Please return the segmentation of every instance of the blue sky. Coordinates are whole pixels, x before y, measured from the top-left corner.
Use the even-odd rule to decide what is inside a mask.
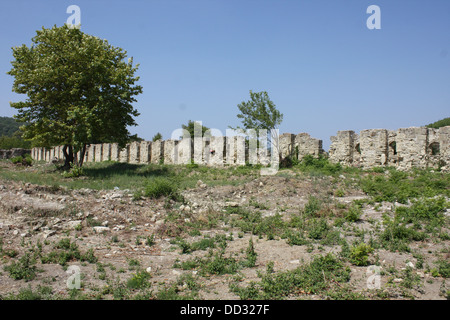
[[[9,106],[10,101],[25,100],[22,96],[11,93],[13,78],[5,73],[11,69],[12,47],[30,43],[37,29],[63,25],[70,15],[65,11],[70,4],[78,5],[81,10],[81,31],[108,40],[110,44],[125,49],[140,65],[138,73],[143,90],[135,106],[141,114],[137,119],[139,126],[129,129],[148,141],[158,132],[168,139],[173,131],[189,120],[202,120],[204,125],[221,130],[224,134],[229,125],[239,125],[237,104],[249,99],[249,91],[267,91],[271,99],[285,116],[279,131],[294,133],[307,132],[323,141],[326,150],[330,146],[329,138],[339,130],[356,130],[379,128],[393,129],[423,125],[450,116],[450,0],[217,0],[133,0],[123,1],[1,0],[0,8],[0,116],[12,116],[16,111]],[[369,30],[365,24],[370,15],[365,12],[370,5],[379,5],[381,12],[381,30]]]

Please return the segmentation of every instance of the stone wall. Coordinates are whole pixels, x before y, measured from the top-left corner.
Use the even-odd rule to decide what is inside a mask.
[[[116,161],[137,164],[146,164],[150,163],[157,164],[188,164],[192,162],[205,165],[214,166],[255,164],[261,164],[265,166],[272,164],[278,166],[279,160],[289,156],[296,157],[300,160],[307,154],[317,156],[323,153],[321,140],[311,138],[307,133],[302,133],[297,136],[293,134],[285,134],[280,137],[279,146],[280,153],[278,157],[267,148],[257,147],[256,140],[247,143],[244,136],[212,136],[208,135],[202,138],[184,138],[180,140],[159,140],[154,142],[144,141],[127,144],[125,148],[120,149],[117,143],[107,144],[94,144],[87,146],[84,162]],[[52,149],[36,148],[32,149],[32,158],[38,161],[50,161],[56,158],[63,159],[62,148],[58,146]]]
[[[22,157],[27,154],[31,154],[31,150],[28,149],[14,148],[9,150],[0,149],[0,159],[10,159],[18,156],[22,156]]]
[[[412,168],[440,168],[444,171],[448,171],[450,163],[450,150],[449,146],[450,132],[450,126],[437,129],[422,127],[401,128],[397,130],[376,129],[362,130],[359,135],[351,131],[338,131],[336,136],[331,137],[331,145],[329,151],[329,158],[331,162],[347,165],[368,168],[379,166],[393,166],[401,170],[408,170]]]
[[[139,164],[186,164],[193,163],[213,166],[257,164],[276,166],[285,158],[292,157],[300,160],[307,155],[317,157],[325,153],[322,148],[322,140],[313,138],[307,133],[292,134],[286,133],[279,136],[278,146],[270,149],[262,147],[267,144],[263,141],[259,146],[251,139],[246,141],[245,136],[213,136],[207,135],[202,138],[186,138],[179,140],[159,140],[154,142],[144,141],[131,143],[121,150],[117,143],[109,144],[95,144],[88,146],[85,157],[85,162],[114,161]],[[363,130],[358,134],[350,130],[338,131],[336,136],[332,136],[328,156],[331,162],[345,165],[366,168],[381,166],[393,166],[401,170],[408,170],[412,168],[440,168],[445,171],[450,171],[450,126],[437,129],[432,129],[421,127],[402,128],[397,130],[375,129]],[[52,149],[34,148],[32,154],[33,159],[40,161],[50,161],[56,158],[63,158],[62,147],[56,147]]]

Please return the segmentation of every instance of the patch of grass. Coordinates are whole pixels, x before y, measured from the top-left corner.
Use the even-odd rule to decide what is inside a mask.
[[[236,294],[242,299],[262,300],[273,299],[282,299],[287,296],[295,294],[325,294],[332,287],[334,283],[346,283],[350,278],[350,271],[348,267],[345,267],[343,263],[332,254],[326,254],[328,255],[315,257],[310,263],[301,266],[293,270],[276,272],[267,272],[261,275],[261,280],[258,282],[253,281],[246,287],[241,287],[234,283],[230,284],[230,290]]]
[[[425,233],[417,231],[409,227],[396,223],[392,221],[388,221],[385,230],[379,236],[382,246],[387,249],[393,251],[400,251],[409,252],[410,250],[408,244],[412,241],[423,241],[428,237]]]
[[[17,156],[10,159],[10,160],[13,164],[20,165],[18,164],[25,166],[31,166],[33,161],[31,157],[31,155],[27,154],[23,157],[21,156]]]
[[[344,213],[344,217],[346,221],[351,222],[355,222],[359,220],[362,214],[362,210],[361,207],[355,204],[354,204],[349,207],[349,209]]]
[[[373,248],[369,245],[364,243],[360,243],[357,245],[352,247],[350,251],[350,262],[355,265],[360,266],[367,266],[369,263],[369,254],[373,252]]]
[[[304,237],[302,233],[298,231],[294,231],[290,230],[284,234],[283,237],[287,239],[287,243],[290,245],[295,245],[299,246],[303,245],[307,245],[311,242],[304,238]]]
[[[170,179],[161,177],[157,177],[149,181],[144,191],[144,195],[151,198],[159,198],[163,196],[168,197],[174,200],[180,200],[182,197],[180,193],[177,185]]]
[[[156,295],[156,299],[161,300],[193,300],[198,298],[198,294],[200,287],[197,280],[193,275],[189,274],[184,274],[171,284],[167,285],[160,289]]]
[[[80,251],[78,246],[75,242],[71,242],[70,238],[64,238],[54,245],[54,248],[57,249],[46,254],[41,255],[41,263],[46,264],[56,263],[61,265],[66,266],[68,262],[75,261],[85,261],[91,263],[96,263],[98,259],[95,256],[94,252],[92,248],[87,251],[83,253]]]
[[[251,267],[255,266],[257,254],[254,249],[253,243],[251,240],[247,249],[245,258],[241,260],[236,259],[230,256],[226,256],[224,246],[215,252],[213,252],[211,248],[206,258],[197,257],[183,262],[176,262],[174,265],[175,268],[180,268],[184,270],[189,270],[196,269],[199,275],[203,276],[233,274],[243,267]]]
[[[35,278],[37,273],[36,260],[27,252],[17,261],[12,262],[10,265],[4,267],[4,270],[8,272],[10,277],[15,280],[20,280],[24,279],[26,281],[30,281]]]
[[[304,214],[308,217],[314,217],[316,214],[321,208],[321,202],[318,198],[310,195],[308,201],[303,210]]]
[[[250,268],[255,266],[256,264],[257,254],[254,247],[253,239],[251,237],[249,240],[249,244],[246,250],[246,261],[243,262],[244,266],[245,266]]]
[[[313,219],[309,221],[308,226],[308,237],[315,240],[324,239],[330,229],[330,227],[328,224],[326,219],[322,218],[318,219]]]
[[[132,277],[128,279],[127,283],[127,287],[130,289],[140,289],[147,288],[151,285],[148,280],[151,278],[151,274],[146,271],[142,270],[140,270],[132,275]]]
[[[242,232],[250,232],[255,235],[261,236],[266,235],[271,239],[277,234],[282,234],[287,227],[288,223],[283,220],[282,216],[278,213],[272,216],[262,217],[262,213],[257,210],[251,210],[247,208],[239,207],[228,207],[226,209],[227,213],[232,214],[237,214],[239,218],[232,218],[230,222],[230,226],[240,228]]]
[[[53,291],[51,287],[38,285],[38,286],[35,291],[30,287],[26,288],[22,288],[20,289],[18,294],[10,294],[6,296],[2,297],[0,297],[0,300],[48,300],[52,299],[53,295]]]
[[[131,258],[133,259],[129,259],[128,262],[129,270],[134,270],[138,268],[139,266],[140,268],[140,264],[139,260],[135,259]]]
[[[382,174],[368,175],[360,180],[360,185],[363,191],[372,197],[377,202],[387,201],[392,202],[396,201],[400,203],[406,204],[409,199],[420,197],[433,197],[437,195],[450,197],[450,175],[438,172],[431,172],[427,170],[413,170],[409,172],[396,171],[395,169],[389,169],[389,175]]]
[[[437,270],[440,276],[444,277],[445,278],[449,278],[450,276],[450,261],[442,259],[441,259],[434,263],[438,266]]]
[[[84,174],[83,168],[76,165],[73,165],[69,170],[65,171],[60,175],[65,178],[77,178],[83,176]]]
[[[300,162],[296,167],[300,169],[301,171],[306,172],[317,172],[321,173],[325,175],[334,175],[339,173],[342,171],[342,167],[339,163],[335,164],[331,163],[327,158],[322,155],[315,157],[311,155],[305,155]]]

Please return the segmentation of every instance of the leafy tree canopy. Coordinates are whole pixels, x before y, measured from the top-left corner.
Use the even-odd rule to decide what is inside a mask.
[[[162,138],[162,134],[158,132],[157,135],[156,133],[154,137],[153,135],[152,141],[154,142],[158,140],[161,140]]]
[[[443,119],[442,119],[433,123],[426,125],[426,127],[431,128],[435,128],[435,129],[446,126],[450,126],[450,117],[448,117]]]
[[[134,118],[140,114],[131,104],[136,101],[135,96],[142,93],[142,87],[135,84],[139,79],[135,74],[139,65],[133,66],[132,58],[125,61],[126,53],[123,49],[110,45],[107,41],[84,33],[78,29],[65,26],[38,30],[29,48],[25,45],[12,48],[13,54],[12,69],[7,73],[14,77],[13,92],[28,95],[24,102],[12,102],[11,106],[19,111],[15,119],[28,124],[22,128],[24,138],[33,141],[34,145],[48,147],[58,145],[64,145],[66,165],[74,164],[74,154],[81,149],[83,156],[87,145],[92,143],[117,142],[123,147],[131,138],[127,127],[136,125]],[[83,165],[81,156],[78,165]]]
[[[182,125],[182,129],[187,130],[189,133],[191,138],[194,138],[195,134],[195,125],[196,121],[189,120],[187,125]],[[201,135],[203,136],[206,131],[210,129],[209,128],[202,125],[201,124],[201,128],[199,122],[197,122],[198,125],[201,129]]]
[[[250,90],[250,100],[242,102],[237,105],[241,113],[236,116],[241,119],[243,127],[238,126],[232,129],[239,130],[256,129],[254,130],[264,129],[269,130],[278,128],[283,119],[283,114],[278,111],[274,103],[270,99],[266,91],[258,92],[255,93]]]
[[[13,118],[9,117],[0,117],[0,136],[6,136],[10,137],[14,135],[15,132],[17,132],[22,124],[18,122]]]

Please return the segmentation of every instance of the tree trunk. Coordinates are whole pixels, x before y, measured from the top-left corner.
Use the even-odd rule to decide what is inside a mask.
[[[64,145],[63,150],[63,152],[65,159],[64,169],[69,169],[72,167],[74,160],[73,147],[70,145]]]
[[[80,153],[80,159],[78,159],[78,166],[81,167],[82,167],[82,164],[83,166],[86,150],[86,144],[83,144],[83,146]]]

